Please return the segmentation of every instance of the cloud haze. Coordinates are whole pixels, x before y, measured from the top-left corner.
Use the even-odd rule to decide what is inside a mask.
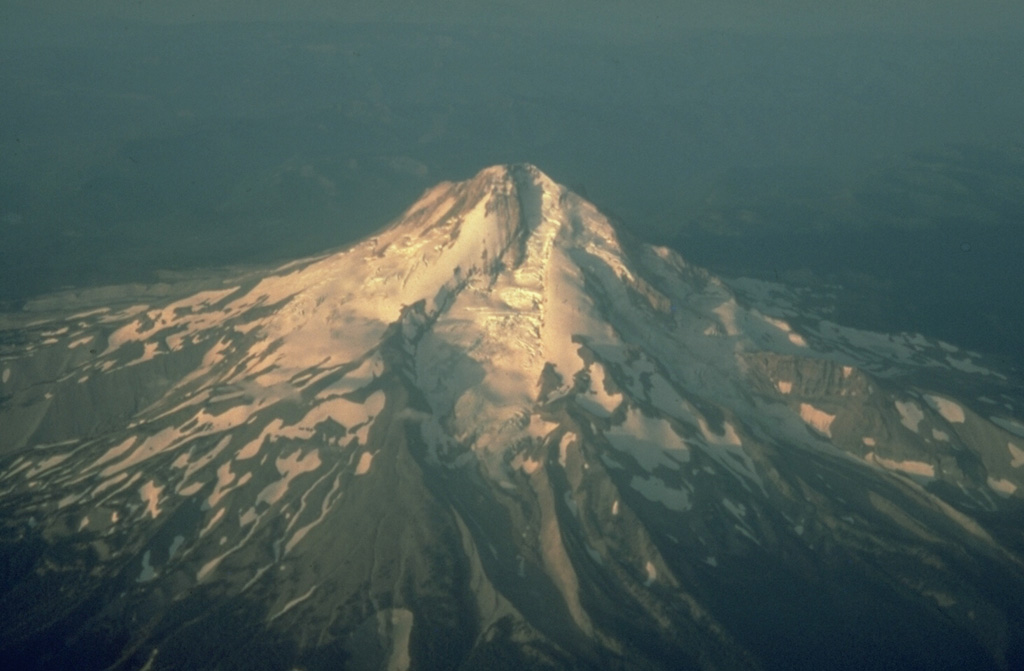
[[[989,0],[967,3],[956,0],[798,0],[701,2],[582,0],[554,3],[538,0],[441,0],[429,3],[412,0],[330,2],[325,0],[294,0],[285,4],[276,0],[179,0],[174,2],[97,0],[86,4],[73,0],[14,0],[7,2],[0,16],[56,19],[74,17],[108,18],[133,21],[184,23],[211,21],[289,21],[328,20],[359,21],[372,20],[447,23],[548,23],[602,30],[656,32],[690,27],[727,30],[781,32],[841,32],[853,30],[964,33],[1008,33],[1024,31],[1024,4],[1011,0]]]

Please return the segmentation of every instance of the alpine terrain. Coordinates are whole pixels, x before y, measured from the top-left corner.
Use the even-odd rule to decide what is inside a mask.
[[[1020,382],[980,355],[916,334],[876,334],[834,324],[813,293],[762,282],[720,280],[668,250],[630,241],[590,204],[529,165],[490,167],[467,182],[438,184],[386,230],[346,250],[204,285],[139,287],[41,300],[3,318],[0,344],[0,665],[8,669],[1024,669],[1024,413]]]

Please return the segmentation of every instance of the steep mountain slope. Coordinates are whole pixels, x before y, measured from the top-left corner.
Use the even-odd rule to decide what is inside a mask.
[[[349,249],[175,298],[65,313],[8,316],[2,365],[0,657],[24,668],[311,668],[394,669],[591,668],[1015,668],[1024,661],[1024,427],[1019,386],[969,352],[919,336],[872,334],[838,326],[806,311],[801,295],[772,284],[720,281],[668,251],[623,240],[595,208],[530,166],[488,168],[467,182],[435,186],[387,230]]]

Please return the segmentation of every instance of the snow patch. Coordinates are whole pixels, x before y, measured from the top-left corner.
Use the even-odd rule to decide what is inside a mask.
[[[606,374],[603,366],[595,361],[590,367],[590,388],[587,393],[578,397],[584,407],[597,415],[608,416],[612,414],[622,401],[622,394],[610,394],[605,390]]]
[[[803,421],[818,432],[828,437],[831,437],[831,426],[837,415],[830,414],[816,408],[810,404],[805,403],[801,403],[800,408],[800,416]]]
[[[761,315],[764,321],[782,331],[788,333],[792,331],[791,327],[788,322],[783,320],[770,317],[766,315]]]
[[[269,620],[271,621],[283,615],[296,606],[310,597],[314,593],[318,586],[319,585],[313,585],[306,593],[289,601],[274,615]]]
[[[929,478],[935,478],[935,469],[933,465],[924,462],[911,460],[899,461],[883,458],[870,451],[865,457],[865,461],[869,463],[878,465],[889,470],[899,471],[907,474]]]
[[[369,471],[371,467],[374,455],[372,452],[363,452],[361,455],[355,471],[355,476],[363,475]]]
[[[324,497],[321,502],[320,514],[316,519],[295,531],[290,539],[286,542],[284,553],[287,554],[300,542],[309,531],[323,522],[333,505],[341,495],[339,491],[341,484],[341,476],[336,476],[331,488]]]
[[[71,494],[67,496],[58,501],[58,511],[74,503],[77,503],[81,497],[75,494]]]
[[[530,415],[530,421],[526,429],[526,433],[530,436],[537,439],[543,439],[560,425],[556,423],[550,422],[544,420],[537,414]]]
[[[378,613],[378,632],[381,636],[381,639],[390,643],[386,665],[383,671],[408,671],[411,663],[411,658],[409,647],[414,620],[414,615],[409,609],[395,608]]]
[[[921,408],[917,404],[912,401],[896,401],[895,406],[901,417],[901,423],[911,431],[918,432],[919,423],[924,419],[924,414]]]
[[[207,499],[207,505],[211,508],[216,507],[222,498],[227,492],[229,487],[234,481],[236,476],[231,470],[231,462],[225,462],[216,470],[217,482],[213,491]]]
[[[925,399],[931,407],[937,411],[947,421],[951,423],[965,423],[965,414],[963,408],[959,405],[948,399],[933,395],[926,395]]]
[[[736,315],[738,307],[735,299],[731,297],[711,311],[718,316],[721,325],[725,330],[727,336],[734,336],[740,334],[736,324]]]
[[[222,562],[226,555],[221,555],[205,563],[197,573],[197,581],[201,581],[215,570],[221,561]]]
[[[1011,467],[1018,468],[1024,465],[1024,449],[1020,448],[1011,442],[1007,442],[1007,446],[1011,456]]]
[[[157,486],[154,481],[147,481],[139,490],[139,494],[146,506],[146,513],[150,515],[153,519],[157,518],[160,513],[159,504],[159,497],[164,488],[163,486]]]
[[[799,334],[795,333],[789,333],[788,336],[789,341],[793,344],[800,347],[809,347],[804,337]]]
[[[372,419],[378,415],[385,405],[386,397],[383,391],[376,391],[362,403],[356,403],[340,397],[332,398],[317,405],[288,432],[298,438],[311,438],[315,433],[317,425],[331,418],[351,431],[355,429],[354,433],[358,442],[365,445],[367,441]]]
[[[639,409],[630,407],[624,422],[607,430],[604,435],[616,450],[631,455],[643,469],[650,472],[660,465],[672,469],[678,469],[680,462],[688,462],[690,457],[689,449],[683,440],[673,429],[670,423],[665,419],[647,417]]]
[[[645,582],[645,586],[649,586],[653,584],[656,579],[658,574],[655,565],[651,561],[647,561],[645,565],[645,570],[647,578]]]
[[[318,450],[314,449],[303,455],[299,449],[286,457],[280,457],[275,460],[275,465],[278,471],[283,477],[267,486],[257,495],[257,503],[263,501],[272,505],[277,503],[285,493],[292,480],[299,475],[312,471],[320,467],[321,463]]]
[[[159,342],[146,342],[144,345],[144,349],[143,353],[140,357],[125,364],[125,366],[132,366],[152,360],[157,355],[159,348]]]
[[[807,347],[806,340],[800,335],[794,332],[789,323],[783,320],[761,315],[762,319],[769,324],[780,330],[786,334],[789,342],[800,347]]]
[[[122,455],[130,449],[135,444],[137,437],[133,436],[126,439],[117,445],[111,448],[92,465],[96,467],[100,466]]]
[[[568,449],[576,439],[576,435],[572,432],[566,432],[559,441],[559,464],[564,468],[567,463]]]
[[[961,359],[957,359],[947,356],[946,360],[952,367],[965,372],[988,375],[992,375],[1005,380],[1005,376],[994,372],[986,368],[976,365],[969,358]]]
[[[990,476],[987,479],[987,485],[992,489],[1004,495],[1012,495],[1017,491],[1017,486],[1009,480],[1003,479],[997,479]]]
[[[316,398],[321,399],[346,394],[361,389],[381,375],[384,370],[384,365],[379,353],[368,357],[355,369],[348,372],[339,380],[318,392]],[[310,382],[305,383],[305,387],[317,378],[311,378]]]
[[[225,508],[219,508],[210,519],[200,532],[200,537],[204,536],[224,517],[226,510]]]
[[[35,466],[26,472],[25,477],[30,479],[37,475],[62,463],[72,455],[69,453],[62,454],[58,454],[47,458],[40,462]],[[41,448],[44,446],[37,446],[36,450]]]

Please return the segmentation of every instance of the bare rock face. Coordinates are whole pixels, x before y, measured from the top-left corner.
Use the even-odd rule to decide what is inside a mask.
[[[1020,387],[972,353],[915,334],[881,335],[838,326],[804,309],[801,294],[777,285],[716,279],[668,250],[625,241],[593,206],[528,165],[491,167],[467,182],[439,184],[382,232],[348,249],[190,291],[123,292],[43,305],[3,319],[0,365],[0,660],[18,669],[572,669],[1021,668],[1024,664],[1024,431]]]

